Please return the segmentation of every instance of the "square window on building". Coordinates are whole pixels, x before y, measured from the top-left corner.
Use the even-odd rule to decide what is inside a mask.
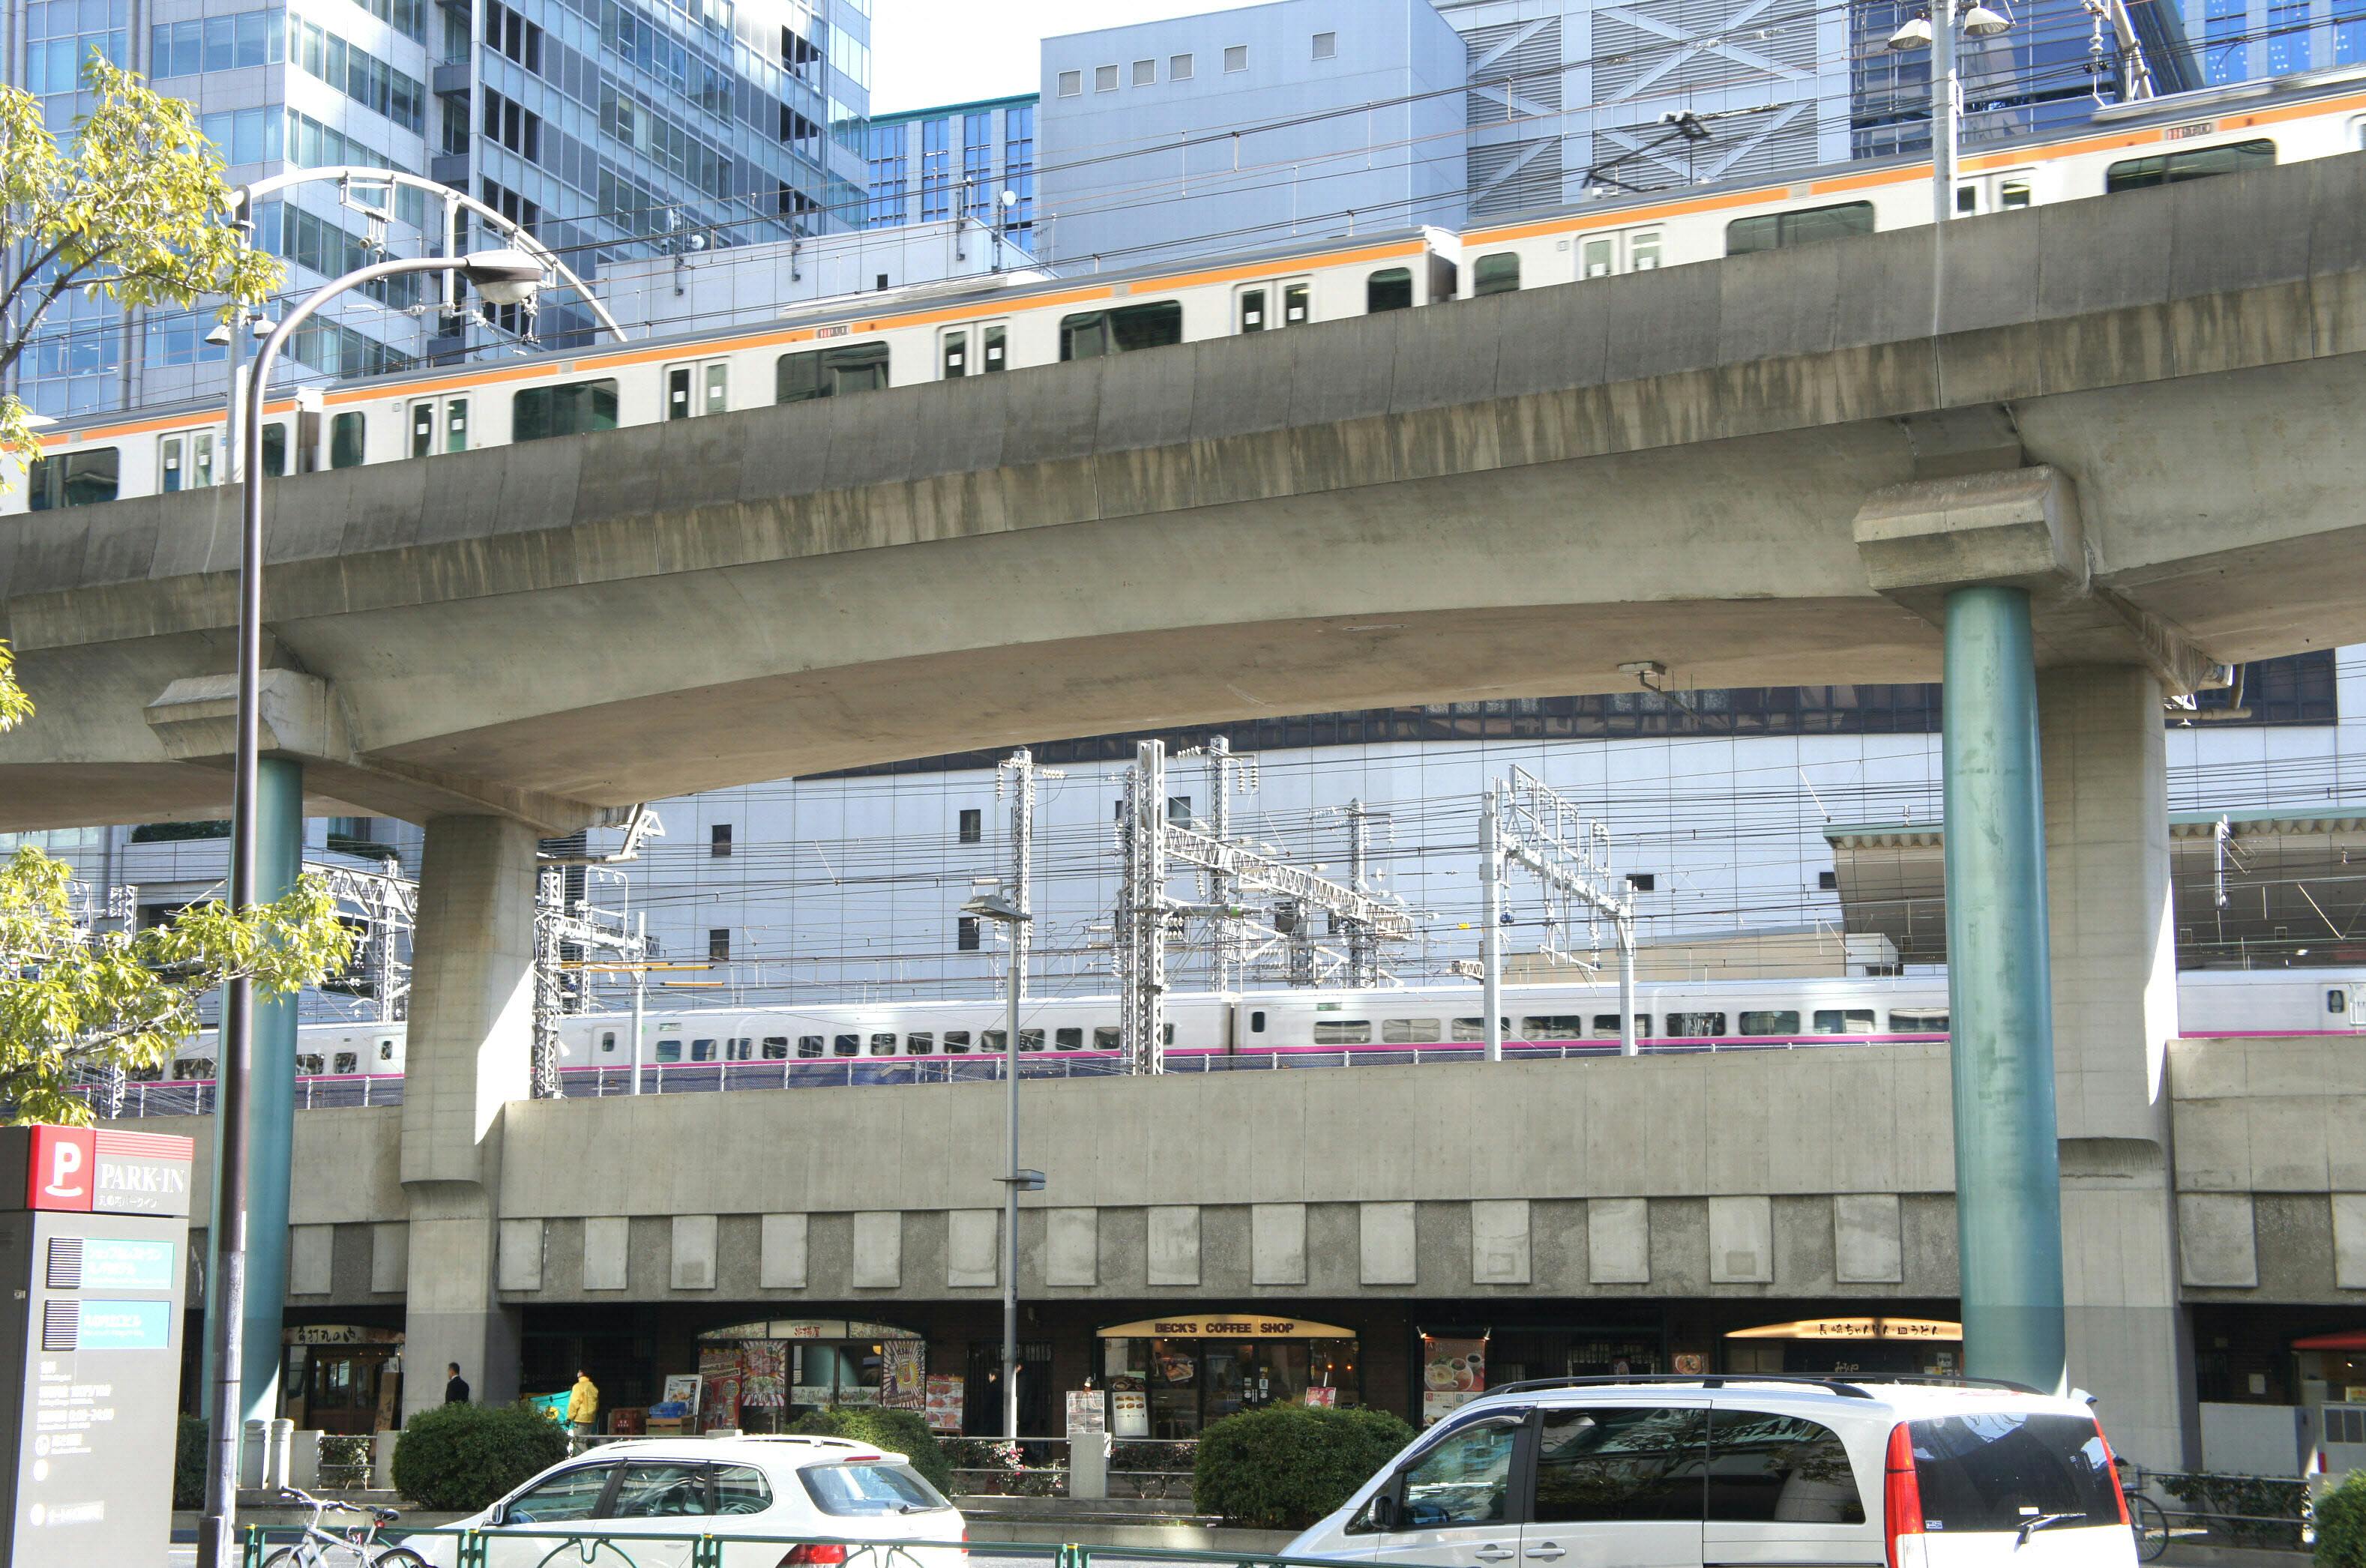
[[[1835,871],[1826,870],[1818,873],[1818,884],[1820,890],[1837,890],[1837,879]]]
[[[1312,58],[1316,61],[1324,61],[1335,58],[1336,41],[1336,33],[1327,31],[1313,34],[1312,43]]]
[[[1120,86],[1120,68],[1113,63],[1096,67],[1095,79],[1096,92],[1115,92]]]
[[[1631,891],[1643,892],[1654,891],[1656,888],[1656,873],[1628,873],[1627,880]]]
[[[727,962],[731,956],[731,934],[728,928],[711,928],[708,933],[708,957],[710,962]]]
[[[1132,62],[1132,85],[1144,86],[1155,84],[1157,78],[1157,68],[1155,60],[1147,59]]]
[[[980,923],[978,917],[960,916],[957,920],[957,950],[963,952],[973,952],[980,949]]]
[[[1245,45],[1227,46],[1224,51],[1224,69],[1226,73],[1245,72],[1248,67],[1248,50]]]
[[[1168,75],[1170,82],[1189,81],[1194,75],[1194,58],[1192,54],[1184,53],[1172,56],[1168,63]]]
[[[733,854],[733,826],[727,823],[716,823],[710,827],[710,857],[718,858],[728,857]]]
[[[958,836],[961,843],[977,843],[982,841],[982,809],[961,809],[958,819]]]
[[[1063,97],[1082,95],[1082,75],[1080,71],[1064,71],[1057,74],[1057,95]]]
[[[1166,814],[1168,823],[1188,825],[1192,816],[1191,797],[1186,796],[1169,796],[1166,802]]]

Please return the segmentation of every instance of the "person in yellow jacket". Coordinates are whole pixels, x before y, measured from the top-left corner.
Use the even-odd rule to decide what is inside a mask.
[[[579,1369],[578,1377],[568,1394],[567,1417],[577,1447],[580,1446],[594,1434],[599,1403],[599,1391],[585,1370]]]

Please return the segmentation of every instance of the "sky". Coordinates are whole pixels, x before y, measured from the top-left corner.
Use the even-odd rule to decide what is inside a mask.
[[[873,0],[872,37],[872,113],[885,114],[955,102],[1038,91],[1038,50],[1041,38],[1233,8],[1263,0]]]

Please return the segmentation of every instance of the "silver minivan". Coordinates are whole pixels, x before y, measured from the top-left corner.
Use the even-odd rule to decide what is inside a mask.
[[[2112,1568],[2137,1561],[2124,1499],[2101,1425],[2085,1404],[1996,1384],[1729,1376],[1557,1380],[1511,1385],[1467,1405],[1420,1438],[1338,1510],[1297,1538],[1284,1555],[1479,1568],[1695,1568],[1709,1565],[1882,1565],[1892,1568]]]

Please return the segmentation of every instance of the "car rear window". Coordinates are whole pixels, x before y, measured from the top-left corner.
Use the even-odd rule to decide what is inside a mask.
[[[1951,1533],[2017,1530],[2034,1518],[2070,1515],[2052,1529],[2120,1524],[2119,1505],[2101,1432],[2093,1419],[2070,1415],[1996,1412],[1917,1421],[1909,1425],[1926,1529]]]
[[[839,1517],[862,1517],[947,1508],[952,1506],[924,1479],[906,1467],[884,1464],[851,1463],[807,1466],[800,1472],[803,1484],[817,1506],[825,1514]]]

